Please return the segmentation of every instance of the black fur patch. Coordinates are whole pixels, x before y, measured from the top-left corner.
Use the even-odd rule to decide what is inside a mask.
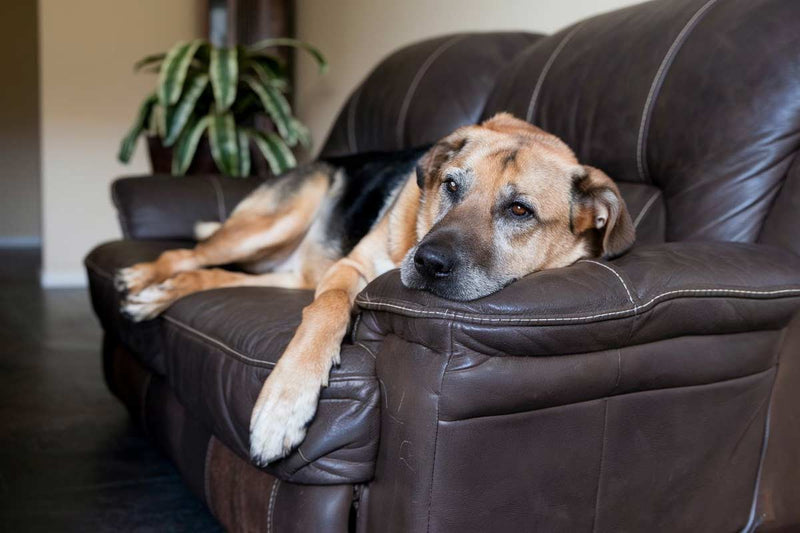
[[[374,152],[326,159],[327,163],[343,171],[345,183],[343,192],[335,204],[326,235],[330,242],[341,242],[341,253],[346,254],[370,231],[388,198],[405,180],[415,168],[419,160],[429,148],[429,146],[393,152]]]

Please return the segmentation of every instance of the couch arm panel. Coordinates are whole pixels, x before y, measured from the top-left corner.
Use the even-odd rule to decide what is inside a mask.
[[[122,231],[126,239],[194,239],[194,224],[198,221],[224,221],[239,202],[263,181],[258,178],[235,178],[213,175],[204,175],[179,177],[164,175],[119,178],[112,183],[111,190],[112,198],[117,211]]]
[[[403,288],[395,271],[371,283],[357,299],[362,311],[354,336],[373,351],[382,392],[380,451],[365,507],[365,522],[375,527],[389,523],[391,531],[484,531],[489,530],[596,531],[730,531],[743,529],[750,520],[760,468],[769,406],[785,329],[800,305],[800,258],[782,250],[758,245],[714,243],[674,243],[636,250],[613,262],[585,261],[568,268],[534,274],[493,295],[475,302],[451,302]],[[768,501],[777,509],[779,496]]]
[[[535,273],[492,295],[470,302],[453,302],[425,292],[403,288],[398,271],[391,271],[371,283],[355,300],[362,310],[374,312],[380,327],[416,342],[437,344],[452,322],[457,341],[475,346],[488,355],[541,356],[581,353],[611,349],[687,335],[719,334],[783,328],[800,305],[800,257],[782,249],[764,245],[733,243],[703,243],[683,242],[638,248],[615,261],[583,260],[570,267]]]

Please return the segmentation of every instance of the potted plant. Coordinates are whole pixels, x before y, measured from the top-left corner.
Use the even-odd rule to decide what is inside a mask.
[[[275,175],[295,167],[296,160],[291,148],[299,144],[306,146],[310,145],[309,130],[293,114],[285,95],[289,88],[288,71],[281,59],[267,50],[280,46],[296,47],[307,51],[316,61],[322,73],[327,69],[327,63],[320,51],[305,42],[287,38],[273,38],[252,45],[232,48],[217,47],[202,39],[179,43],[167,52],[146,57],[135,64],[135,71],[144,70],[158,73],[158,87],[141,105],[133,125],[121,142],[118,158],[124,163],[129,162],[141,134],[146,133],[157,138],[163,146],[171,149],[171,173],[177,175],[185,174],[195,158],[201,139],[207,139],[213,161],[220,172],[230,176],[245,177],[251,174],[251,146],[255,146]],[[256,129],[255,123],[258,116],[265,116],[275,131]]]

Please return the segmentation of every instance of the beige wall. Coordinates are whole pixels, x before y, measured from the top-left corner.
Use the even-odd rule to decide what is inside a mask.
[[[133,117],[141,99],[153,88],[153,77],[132,74],[131,63],[145,54],[165,49],[174,42],[201,34],[204,0],[39,0],[43,222],[44,258],[42,280],[46,286],[85,284],[81,260],[85,253],[97,243],[120,236],[107,188],[115,176],[149,171],[143,144],[130,166],[121,166],[115,159],[119,141]],[[319,147],[336,113],[352,89],[381,58],[399,46],[433,35],[466,30],[526,30],[550,32],[588,15],[633,3],[629,0],[493,0],[296,0],[297,35],[320,46],[330,58],[331,70],[322,78],[302,55],[298,71],[298,114],[311,126]]]
[[[462,31],[521,30],[550,33],[584,17],[640,2],[639,0],[345,0],[296,0],[296,24],[298,37],[318,45],[330,60],[330,71],[320,77],[309,60],[301,57],[297,71],[297,108],[299,116],[311,127],[317,149],[324,140],[337,112],[353,88],[380,59],[398,47],[427,37]]]
[[[37,3],[33,1],[0,1],[0,64],[3,70],[0,85],[0,192],[0,246],[11,245],[36,245],[40,234],[40,178],[37,31]]]
[[[49,286],[81,284],[85,282],[81,261],[85,253],[98,242],[119,237],[118,226],[109,196],[108,185],[116,175],[149,172],[144,146],[141,142],[132,165],[124,166],[115,161],[118,144],[133,118],[140,102],[155,85],[152,75],[132,73],[132,64],[142,56],[165,49],[177,41],[201,35],[200,3],[196,0],[39,0],[40,41],[43,229],[44,245],[42,283]]]

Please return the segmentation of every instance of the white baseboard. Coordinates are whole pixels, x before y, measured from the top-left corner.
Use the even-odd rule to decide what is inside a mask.
[[[40,274],[40,283],[43,288],[69,288],[86,287],[88,283],[85,272],[81,270],[73,271],[46,271],[42,270]]]
[[[0,236],[0,248],[34,248],[41,247],[41,238],[37,236]]]

